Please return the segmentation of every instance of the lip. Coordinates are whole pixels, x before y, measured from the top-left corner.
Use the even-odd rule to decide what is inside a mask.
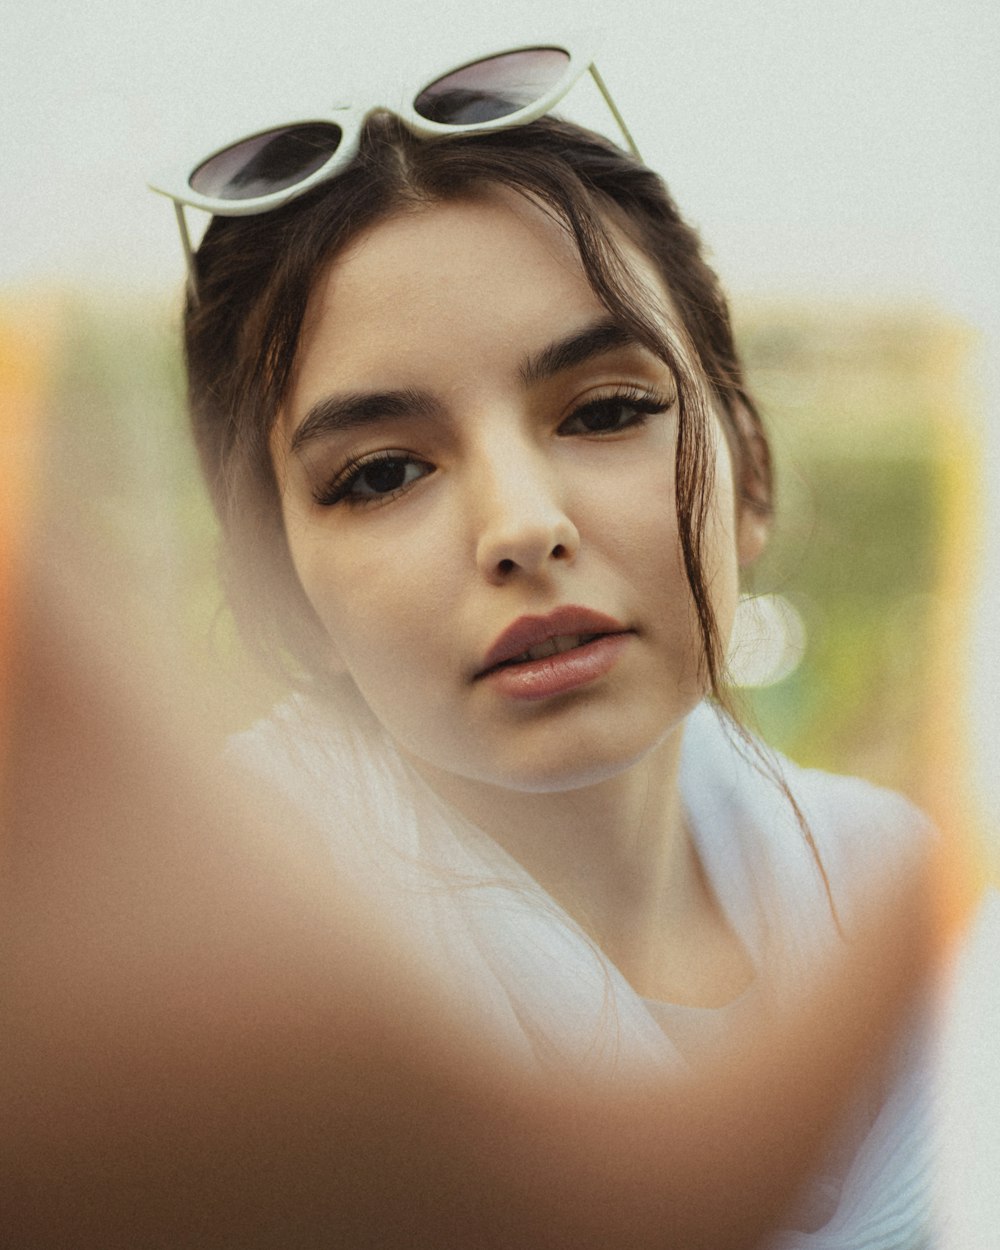
[[[566,605],[544,616],[524,616],[515,621],[499,635],[487,652],[473,680],[487,677],[501,665],[535,646],[555,637],[580,634],[619,635],[632,633],[627,625],[603,613],[582,606]]]
[[[634,635],[630,632],[599,634],[590,641],[569,650],[539,659],[490,669],[484,675],[482,684],[490,688],[495,695],[517,702],[535,702],[561,696],[588,686],[609,674],[615,667]]]

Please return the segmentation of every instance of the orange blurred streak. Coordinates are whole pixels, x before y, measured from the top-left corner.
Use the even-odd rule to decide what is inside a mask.
[[[7,757],[9,670],[17,589],[35,502],[46,391],[47,366],[50,358],[48,337],[39,329],[43,323],[52,326],[52,320],[39,306],[12,304],[0,308],[0,462],[3,485],[0,494],[0,762]]]
[[[969,391],[970,358],[974,349],[967,328],[954,324],[943,328],[927,365],[929,397],[936,424],[940,528],[936,595],[930,621],[927,712],[923,726],[924,784],[919,799],[943,834],[934,863],[938,920],[945,943],[952,947],[962,936],[990,875],[989,857],[976,814],[968,736],[967,695],[976,676],[969,669],[969,639],[971,634],[975,572],[974,553],[982,549],[984,512],[980,471],[983,449],[970,416],[976,401]]]

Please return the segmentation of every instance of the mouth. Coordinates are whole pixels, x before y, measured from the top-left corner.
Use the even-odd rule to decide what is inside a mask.
[[[484,676],[493,671],[547,658],[577,649],[607,635],[602,633],[592,633],[575,635],[563,635],[550,638],[509,659],[500,662],[480,674]]]
[[[625,624],[606,615],[587,608],[569,606],[557,609],[544,617],[527,616],[520,618],[501,633],[487,653],[481,667],[475,674],[476,681],[500,670],[531,664],[585,648],[606,636],[633,633]]]

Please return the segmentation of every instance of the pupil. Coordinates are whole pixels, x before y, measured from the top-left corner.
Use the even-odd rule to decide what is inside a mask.
[[[587,423],[591,429],[609,429],[617,424],[621,410],[620,405],[608,402],[593,408],[588,415]]]
[[[364,483],[375,493],[387,493],[399,488],[405,483],[405,475],[406,467],[404,461],[395,460],[371,466],[364,471]]]

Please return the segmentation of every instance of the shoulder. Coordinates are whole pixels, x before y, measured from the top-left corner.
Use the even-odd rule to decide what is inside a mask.
[[[310,743],[313,736],[310,726],[314,718],[308,701],[297,695],[292,695],[272,708],[270,712],[242,731],[232,735],[226,743],[225,754],[228,761],[237,767],[273,781],[288,780],[288,775],[297,768],[304,765],[310,753]]]
[[[346,714],[345,709],[305,694],[294,694],[277,704],[270,713],[227,741],[225,759],[238,770],[252,774],[326,824],[333,815],[341,819],[350,817],[366,782],[371,788],[381,759],[375,737],[367,733],[362,718]]]
[[[932,828],[920,810],[902,795],[860,778],[800,766],[750,733],[744,735],[727,717],[705,702],[690,715],[685,735],[682,775],[690,784],[708,786],[725,795],[735,808],[763,812],[783,805],[791,811],[788,796],[792,796],[824,842],[862,849],[871,845],[875,831],[881,830],[884,846],[926,840]]]
[[[274,705],[269,713],[241,732],[233,734],[227,742],[226,755],[236,763],[263,772],[275,769],[319,770],[326,773],[331,763],[350,764],[355,756],[377,754],[381,739],[379,728],[358,696],[346,688],[334,698],[303,692],[292,693]]]
[[[926,855],[936,835],[931,822],[917,806],[899,793],[857,777],[834,774],[822,770],[802,768],[783,757],[778,757],[790,791],[799,805],[838,904],[869,897],[881,881],[887,881],[915,864]]]
[[[920,810],[900,794],[858,778],[800,766],[751,736],[744,741],[737,729],[707,703],[691,714],[685,736],[681,781],[686,799],[697,820],[716,826],[705,834],[707,842],[723,841],[727,864],[745,860],[748,877],[766,876],[780,894],[811,893],[817,884],[816,859],[820,862],[842,919],[849,921],[853,909],[878,890],[878,882],[889,879],[925,854],[933,837],[932,827]],[[808,844],[810,838],[815,848],[815,858]]]

